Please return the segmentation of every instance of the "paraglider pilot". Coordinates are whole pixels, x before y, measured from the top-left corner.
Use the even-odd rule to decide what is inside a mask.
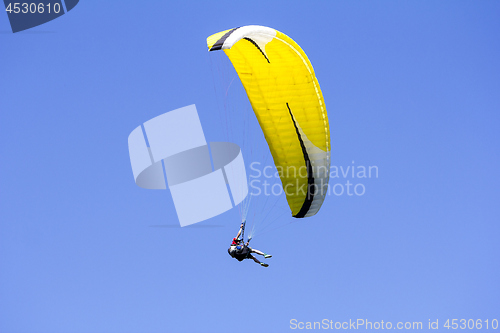
[[[258,264],[264,267],[268,267],[269,265],[261,262],[251,254],[254,253],[264,256],[264,258],[271,258],[272,256],[261,251],[252,248],[248,246],[250,239],[245,243],[243,239],[239,239],[244,229],[244,223],[242,223],[238,232],[237,236],[233,239],[231,244],[228,250],[229,255],[239,261],[243,261],[245,259],[252,259]]]

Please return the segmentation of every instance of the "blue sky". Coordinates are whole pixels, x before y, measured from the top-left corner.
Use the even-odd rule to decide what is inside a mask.
[[[340,322],[361,319],[397,323],[438,321],[441,332],[447,319],[500,320],[500,204],[499,148],[500,140],[500,3],[493,1],[321,1],[188,2],[81,1],[69,14],[35,28],[12,35],[6,14],[0,14],[0,171],[0,332],[292,332],[290,321],[311,322],[325,319]],[[195,103],[208,141],[224,141],[229,132],[219,114],[231,111],[223,106],[224,80],[232,81],[230,68],[217,69],[224,56],[207,53],[205,37],[220,31],[248,24],[269,26],[289,35],[305,50],[315,69],[329,113],[333,166],[378,166],[378,176],[370,179],[332,178],[329,184],[362,183],[366,190],[363,196],[329,195],[317,216],[299,221],[282,212],[271,230],[254,239],[252,246],[273,254],[269,269],[231,259],[225,250],[239,227],[237,208],[192,228],[176,228],[177,218],[169,191],[142,190],[134,184],[127,148],[127,136],[138,125],[162,113]],[[237,84],[229,94],[233,108],[255,121]],[[265,155],[263,138],[254,130],[252,144]],[[235,123],[233,138],[244,139],[243,124]],[[248,142],[243,144],[247,162],[262,155],[248,155]]]

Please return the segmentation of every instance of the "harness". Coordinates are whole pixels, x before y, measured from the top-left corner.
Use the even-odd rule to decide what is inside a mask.
[[[235,258],[239,261],[241,261],[247,258],[248,258],[249,254],[251,253],[250,248],[245,245],[241,245],[237,246],[235,251],[234,252],[234,258]]]

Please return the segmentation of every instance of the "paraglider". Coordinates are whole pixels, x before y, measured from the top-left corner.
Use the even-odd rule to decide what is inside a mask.
[[[246,243],[244,243],[244,238],[243,234],[245,225],[245,223],[241,223],[237,236],[233,239],[231,244],[228,250],[229,255],[239,261],[243,261],[245,259],[251,259],[258,264],[264,267],[270,266],[266,263],[260,262],[257,258],[252,255],[252,252],[262,256],[267,259],[272,257],[272,255],[268,254],[256,249],[249,247],[250,237]]]
[[[250,25],[219,32],[207,38],[207,44],[209,51],[223,50],[230,60],[242,83],[268,145],[281,181],[292,217],[301,218],[313,216],[319,211],[324,201],[328,188],[331,150],[329,124],[323,96],[313,68],[307,56],[297,43],[286,35],[274,29],[262,26]],[[241,261],[249,258],[266,267],[266,263],[261,263],[251,253],[255,253],[268,257],[265,253],[247,247],[252,234],[246,244],[243,237],[239,238],[245,226],[248,207],[243,207],[242,224],[239,232],[228,251],[231,256]]]

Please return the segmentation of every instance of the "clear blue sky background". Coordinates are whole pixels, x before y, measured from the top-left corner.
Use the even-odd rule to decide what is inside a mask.
[[[438,321],[441,329],[446,319],[500,319],[500,156],[500,3],[496,1],[232,1],[226,2],[116,1],[81,1],[71,12],[47,24],[12,35],[6,13],[0,15],[0,332],[76,332],[290,332],[290,320],[307,321],[364,319],[379,322]],[[162,113],[195,103],[208,141],[223,140],[214,85],[213,60],[206,50],[206,37],[222,30],[249,24],[265,25],[286,33],[301,45],[314,65],[324,96],[330,120],[333,165],[346,167],[354,164],[379,167],[379,178],[349,180],[366,185],[364,196],[328,196],[318,216],[298,221],[285,214],[280,222],[285,226],[255,238],[253,246],[274,254],[267,269],[248,261],[238,263],[225,252],[239,225],[237,209],[203,223],[206,227],[176,228],[177,218],[169,191],[142,190],[134,184],[127,148],[127,136],[138,125]],[[347,179],[331,179],[331,184],[344,183]]]

